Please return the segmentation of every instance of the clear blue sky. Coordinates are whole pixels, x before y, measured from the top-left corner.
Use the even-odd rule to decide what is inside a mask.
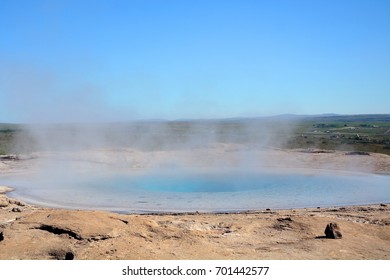
[[[0,4],[0,122],[103,120],[121,120],[162,118],[169,119],[259,116],[289,113],[304,114],[336,113],[343,114],[370,113],[390,113],[390,0],[310,0],[304,1],[262,0],[181,0],[114,0],[106,1],[66,0],[62,1],[2,0]]]

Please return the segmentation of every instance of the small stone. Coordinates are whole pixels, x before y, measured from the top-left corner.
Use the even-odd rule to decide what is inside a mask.
[[[387,205],[382,203],[382,204],[379,205],[382,207],[387,207]]]
[[[4,196],[0,196],[0,207],[7,207],[9,205],[9,201],[7,197]]]
[[[341,229],[340,228],[337,223],[328,223],[326,227],[325,232],[324,232],[327,238],[336,239],[341,239],[342,237]]]
[[[277,221],[282,222],[292,222],[292,221],[291,217],[287,217],[285,218],[278,218]]]
[[[15,206],[12,210],[12,212],[22,212],[22,210],[20,208],[16,207]]]
[[[267,208],[266,211],[271,211],[271,209],[269,208]]]
[[[26,204],[24,202],[12,199],[9,199],[9,203],[12,204],[14,204],[20,206],[26,206]]]
[[[73,252],[69,250],[59,249],[54,249],[49,252],[50,257],[56,260],[72,260],[76,257],[75,256]]]

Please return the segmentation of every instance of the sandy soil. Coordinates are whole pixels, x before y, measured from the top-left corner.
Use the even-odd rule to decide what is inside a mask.
[[[0,189],[0,220],[0,259],[217,259],[390,259],[390,204],[306,209],[270,210],[223,214],[199,213],[153,215],[120,214],[98,211],[87,211],[45,208],[26,204],[18,200],[7,197],[5,186]],[[315,151],[251,150],[238,146],[219,145],[208,149],[199,150],[195,153],[186,151],[174,151],[144,152],[132,150],[104,150],[63,155],[53,154],[28,155],[17,159],[0,159],[0,174],[23,172],[35,172],[49,159],[60,158],[80,169],[88,170],[101,166],[127,169],[161,168],[175,164],[188,164],[192,166],[204,167],[206,162],[208,166],[231,165],[250,165],[258,167],[283,167],[349,170],[390,174],[390,155],[372,154],[368,156],[350,155],[340,152]],[[340,226],[343,239],[332,239],[324,238],[325,226],[331,222],[335,222]]]

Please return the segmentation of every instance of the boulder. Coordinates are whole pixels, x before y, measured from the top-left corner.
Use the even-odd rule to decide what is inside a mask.
[[[336,239],[341,239],[342,237],[341,229],[340,228],[337,223],[328,223],[326,227],[325,232],[324,232],[327,238]]]

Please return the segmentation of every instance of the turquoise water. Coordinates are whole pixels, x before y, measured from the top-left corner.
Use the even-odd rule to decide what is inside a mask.
[[[0,184],[7,184],[17,189],[11,195],[41,205],[88,209],[88,208],[130,212],[191,211],[229,211],[252,210],[271,208],[283,209],[304,207],[331,206],[378,203],[390,203],[390,177],[381,175],[354,173],[320,172],[316,171],[294,172],[283,170],[274,170],[258,172],[246,172],[230,170],[222,172],[190,172],[178,173],[168,172],[162,173],[132,174],[79,175],[72,178],[63,178],[59,180],[40,180],[36,178],[3,178]]]

